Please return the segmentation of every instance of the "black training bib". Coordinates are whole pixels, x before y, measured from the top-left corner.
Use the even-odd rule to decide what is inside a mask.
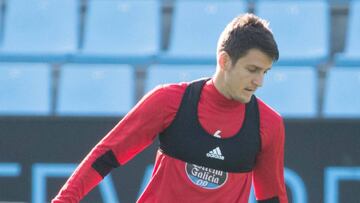
[[[255,164],[256,157],[260,149],[259,111],[256,97],[252,96],[251,101],[246,104],[246,108],[244,122],[241,129],[233,136],[229,138],[218,138],[206,132],[199,123],[197,111],[201,92],[204,85],[208,79],[202,79],[189,84],[184,93],[180,106],[173,122],[159,135],[160,143],[160,150],[164,153],[170,156],[183,161],[194,164],[228,172],[248,172],[252,170]],[[223,118],[226,119],[233,119],[231,118]]]

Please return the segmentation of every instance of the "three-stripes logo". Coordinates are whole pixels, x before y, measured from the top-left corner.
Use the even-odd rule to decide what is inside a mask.
[[[217,159],[224,160],[224,156],[223,156],[219,147],[216,147],[216,148],[208,152],[206,155],[208,157]]]

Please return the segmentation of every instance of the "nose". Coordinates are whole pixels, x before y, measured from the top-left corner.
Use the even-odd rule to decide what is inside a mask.
[[[253,83],[258,87],[262,87],[263,85],[264,74],[260,73],[261,74],[257,74],[253,80]]]

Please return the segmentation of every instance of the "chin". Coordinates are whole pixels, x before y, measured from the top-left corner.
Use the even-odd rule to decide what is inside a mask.
[[[245,104],[250,102],[251,98],[251,96],[249,97],[238,97],[236,100],[241,103],[245,103]]]

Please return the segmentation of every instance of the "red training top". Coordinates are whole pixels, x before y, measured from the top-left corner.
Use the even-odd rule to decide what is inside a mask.
[[[152,177],[149,184],[139,199],[138,203],[199,202],[211,202],[244,203],[248,202],[252,181],[255,189],[256,200],[266,200],[277,196],[281,203],[288,203],[283,174],[284,146],[285,135],[283,122],[281,116],[259,99],[261,150],[257,158],[255,167],[252,172],[240,173],[229,173],[226,182],[220,187],[216,189],[207,189],[194,184],[187,175],[184,162],[168,156],[158,151]],[[91,166],[95,160],[111,149],[119,164],[124,165],[137,154],[152,143],[158,134],[168,127],[175,117],[188,83],[180,83],[161,86],[146,95],[91,151],[82,162],[68,180],[59,193],[51,202],[55,203],[66,202],[78,202],[93,188],[102,180],[102,176]],[[198,107],[198,117],[201,124],[208,133],[226,138],[236,134],[242,126],[245,114],[245,104],[225,98],[215,87],[212,80],[209,80],[202,90]]]

